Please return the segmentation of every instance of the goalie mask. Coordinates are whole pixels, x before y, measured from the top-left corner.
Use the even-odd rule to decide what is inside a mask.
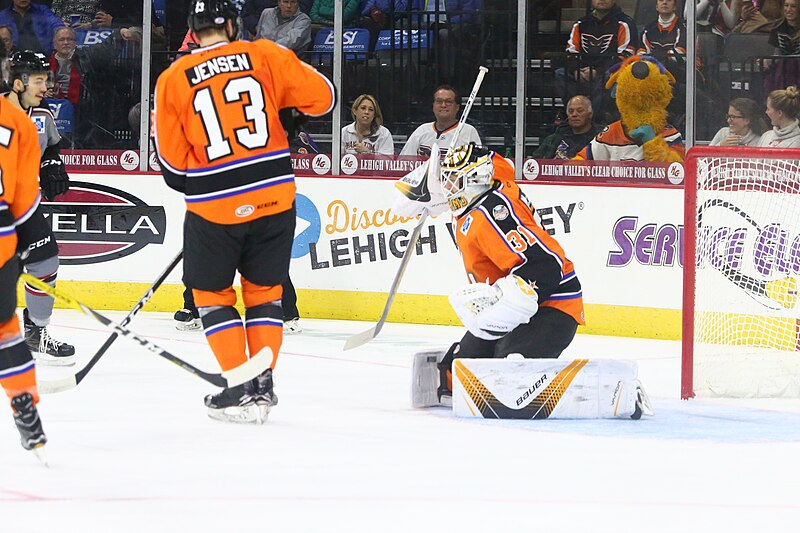
[[[492,187],[494,171],[492,159],[492,152],[486,148],[477,146],[474,142],[457,148],[450,153],[442,163],[441,172],[441,185],[451,211],[457,216],[464,212],[479,197]]]

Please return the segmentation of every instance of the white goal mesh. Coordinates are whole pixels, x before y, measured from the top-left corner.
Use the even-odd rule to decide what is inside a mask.
[[[800,312],[797,277],[800,270],[800,151],[731,151],[706,149],[692,155],[687,184],[687,209],[694,208],[694,229],[687,214],[687,252],[694,252],[694,268],[687,268],[684,289],[695,294],[683,303],[685,316],[693,314],[693,321],[684,320],[684,375],[689,364],[695,393],[732,397],[800,397]]]

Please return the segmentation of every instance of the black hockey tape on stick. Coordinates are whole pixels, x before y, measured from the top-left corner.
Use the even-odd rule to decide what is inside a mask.
[[[383,327],[405,271],[420,234],[422,227],[428,216],[428,211],[424,208],[419,221],[413,230],[388,295],[387,300],[380,318],[374,326],[367,330],[348,338],[343,349],[348,350],[355,348],[367,343],[377,336]],[[473,105],[488,68],[481,66],[475,82],[463,111],[447,152],[446,157],[455,149],[464,124]]]
[[[57,393],[71,389],[77,386],[86,376],[119,336],[116,331],[108,337],[104,343],[88,363],[81,369],[73,375],[61,379],[48,381],[40,381],[38,384],[38,391],[43,394]],[[182,259],[183,255],[183,251],[181,250],[139,300],[124,319],[120,323],[121,326],[127,326],[131,321],[134,315],[136,315],[152,297],[154,293],[161,285]]]
[[[267,369],[272,359],[271,351],[267,349],[263,350],[246,362],[233,369],[219,374],[209,373],[199,369],[154,343],[140,336],[123,326],[113,321],[72,297],[52,287],[48,284],[29,274],[23,272],[20,277],[32,286],[65,303],[69,306],[93,318],[119,335],[129,338],[137,344],[151,352],[175,364],[182,369],[218,387],[229,388],[241,384],[254,378]]]

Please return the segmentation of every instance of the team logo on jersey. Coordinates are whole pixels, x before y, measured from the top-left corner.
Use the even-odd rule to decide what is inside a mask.
[[[45,133],[46,122],[44,116],[32,116],[33,123],[35,124],[38,133],[41,134]]]
[[[242,218],[246,217],[252,214],[255,210],[252,205],[245,205],[238,207],[235,211],[235,216]]]
[[[609,50],[614,36],[613,34],[607,34],[599,36],[595,36],[590,34],[583,34],[581,37],[581,42],[582,50],[588,53],[594,52],[602,54]]]
[[[161,206],[151,206],[126,191],[94,183],[71,181],[71,189],[56,202],[42,202],[42,208],[58,243],[61,265],[77,265],[107,262],[133,254],[150,244],[163,244],[167,226],[165,208]]]
[[[472,215],[470,213],[465,219],[461,226],[459,231],[464,235],[466,236],[472,223],[473,219]]]
[[[496,205],[492,210],[492,215],[495,220],[500,221],[504,220],[509,217],[509,212],[508,208],[504,205]]]

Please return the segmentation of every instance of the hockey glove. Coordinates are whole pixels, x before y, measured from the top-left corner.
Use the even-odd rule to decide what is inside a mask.
[[[308,121],[308,116],[298,111],[295,107],[287,108],[280,109],[278,114],[281,123],[287,135],[287,139],[291,140],[295,138],[297,134],[297,129]]]
[[[64,166],[63,162],[58,154],[48,157],[47,151],[42,159],[40,167],[40,183],[43,196],[48,201],[53,201],[58,196],[67,192],[69,188],[69,178]]]
[[[538,295],[530,283],[515,275],[511,274],[490,285],[486,283],[471,284],[450,295],[449,300],[456,313],[473,336],[487,340],[498,340],[521,324],[528,323],[538,310]]]

